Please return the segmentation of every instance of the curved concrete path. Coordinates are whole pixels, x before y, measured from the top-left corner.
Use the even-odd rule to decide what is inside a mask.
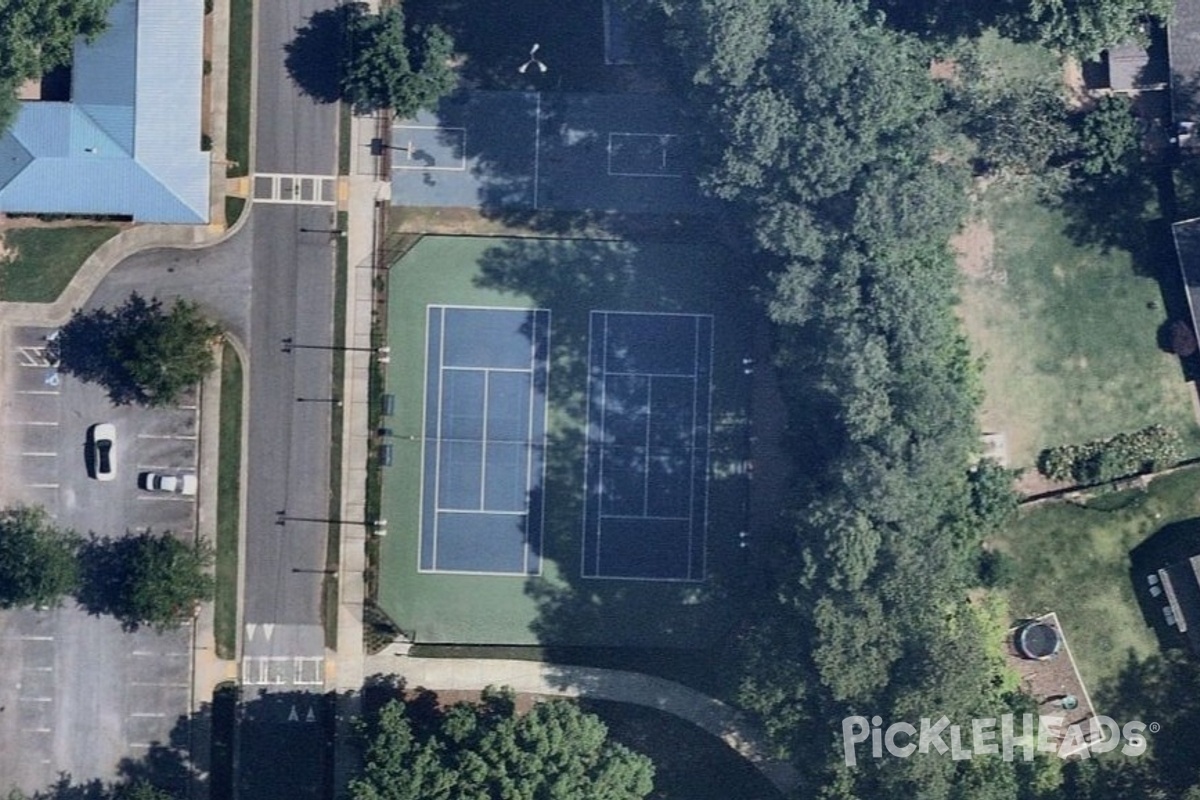
[[[790,764],[770,757],[765,735],[728,705],[676,682],[640,673],[588,667],[557,665],[517,660],[416,658],[404,655],[399,649],[389,648],[378,655],[367,658],[367,673],[396,674],[403,678],[407,687],[449,691],[478,691],[490,686],[507,686],[519,693],[586,698],[627,703],[653,708],[683,719],[719,738],[750,762],[785,795],[797,789],[800,776]]]

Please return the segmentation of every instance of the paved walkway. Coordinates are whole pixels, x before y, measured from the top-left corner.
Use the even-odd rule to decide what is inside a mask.
[[[770,757],[765,735],[729,706],[680,684],[645,674],[587,667],[550,665],[537,662],[493,659],[437,659],[415,658],[405,655],[403,647],[393,647],[365,660],[368,674],[396,674],[404,678],[407,687],[447,691],[478,691],[490,686],[508,686],[520,693],[566,697],[579,697],[628,703],[660,710],[685,720],[716,736],[749,761],[784,794],[797,789],[800,776],[790,764]]]

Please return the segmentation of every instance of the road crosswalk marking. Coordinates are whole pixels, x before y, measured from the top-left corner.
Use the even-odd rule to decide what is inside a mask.
[[[257,173],[253,176],[252,186],[254,203],[268,203],[331,206],[337,203],[337,176],[297,174]]]

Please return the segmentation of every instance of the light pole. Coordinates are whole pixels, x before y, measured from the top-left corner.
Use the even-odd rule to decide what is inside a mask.
[[[517,71],[522,74],[526,73],[527,69],[532,65],[536,65],[538,72],[543,73],[547,72],[547,65],[540,60],[535,56],[540,47],[539,43],[534,43],[529,54],[529,59],[518,67]]]
[[[343,404],[342,400],[338,397],[324,398],[316,398],[297,397],[296,402],[323,403],[328,403],[340,408]]]
[[[333,238],[345,238],[347,235],[347,231],[339,228],[316,228],[300,227],[298,232],[305,233],[323,233],[328,234]]]

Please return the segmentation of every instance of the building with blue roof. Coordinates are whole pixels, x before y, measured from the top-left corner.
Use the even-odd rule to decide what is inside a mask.
[[[68,102],[24,100],[11,129],[0,137],[0,212],[111,216],[127,216],[138,222],[205,224],[209,221],[211,153],[201,151],[201,110],[204,0],[116,0],[109,17],[109,28],[91,43],[77,40],[71,72],[71,97]]]

